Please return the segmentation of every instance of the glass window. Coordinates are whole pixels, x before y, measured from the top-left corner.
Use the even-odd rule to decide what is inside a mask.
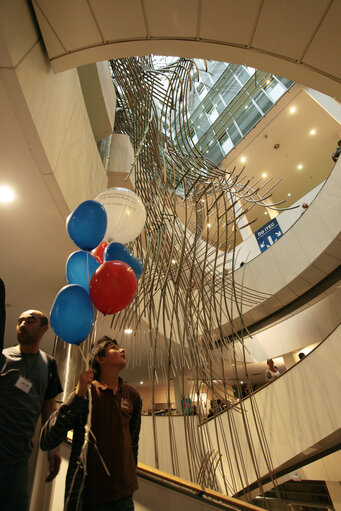
[[[237,128],[234,122],[229,126],[228,131],[229,135],[235,147],[237,145],[242,138],[242,135]]]
[[[207,150],[208,151],[204,153],[204,156],[208,158],[216,164],[218,164],[223,160],[226,155],[223,151],[218,143],[217,142]]]
[[[241,86],[236,80],[234,77],[231,77],[222,91],[221,89],[221,94],[227,106],[229,104],[239,92],[241,90]]]
[[[293,84],[294,83],[290,80],[285,78],[279,77],[278,76],[276,77],[278,81],[282,83],[286,89],[289,89]]]
[[[267,95],[261,90],[254,95],[254,99],[264,114],[270,110],[273,105],[273,103]]]
[[[244,136],[248,133],[257,122],[262,118],[262,114],[259,111],[254,104],[251,103],[248,108],[243,110],[237,115],[235,119],[238,125]]]
[[[202,151],[204,155],[218,164],[226,155],[257,123],[272,107],[285,92],[293,85],[292,81],[249,67],[219,62],[196,60],[200,73],[200,81],[195,83],[194,91],[189,96],[189,118],[192,142]]]
[[[245,66],[238,66],[238,67],[235,71],[235,75],[236,75],[243,85],[245,85],[248,80],[250,79],[250,75],[249,74],[244,67]]]
[[[266,92],[274,103],[282,96],[285,91],[285,89],[283,85],[275,80],[273,80],[270,85],[266,88]]]
[[[221,145],[223,153],[224,153],[224,157],[233,149],[234,145],[231,139],[228,137]]]

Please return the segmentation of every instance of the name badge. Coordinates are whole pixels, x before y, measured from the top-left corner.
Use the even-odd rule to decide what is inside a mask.
[[[33,384],[27,379],[21,376],[20,375],[14,386],[21,390],[22,391],[27,394],[29,393],[31,389]]]

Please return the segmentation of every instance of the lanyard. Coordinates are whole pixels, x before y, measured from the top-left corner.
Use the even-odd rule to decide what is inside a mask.
[[[26,358],[26,354],[22,353],[21,354],[24,361],[26,373],[25,376],[26,379],[28,379],[30,374],[32,373],[38,361],[39,357],[39,352],[35,354],[35,357],[32,365],[29,368],[28,362]]]

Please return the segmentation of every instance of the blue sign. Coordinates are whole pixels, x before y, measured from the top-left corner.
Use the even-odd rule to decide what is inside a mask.
[[[269,248],[273,244],[283,235],[282,231],[278,223],[276,217],[267,223],[261,228],[255,232],[256,239],[260,248],[261,252],[263,252]]]

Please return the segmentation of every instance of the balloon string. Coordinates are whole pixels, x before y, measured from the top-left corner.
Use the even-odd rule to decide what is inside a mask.
[[[92,407],[92,391],[90,386],[88,393],[88,411],[87,422],[85,426],[85,434],[84,443],[81,451],[80,458],[81,463],[82,461],[85,475],[87,472],[87,456],[89,440],[89,437],[91,434],[94,440],[93,445],[99,457],[107,476],[111,476],[110,472],[99,450],[97,445],[97,441],[95,436],[91,429]],[[86,365],[88,365],[81,348],[79,344],[80,352]]]
[[[85,357],[83,351],[81,347],[81,344],[78,344],[79,350],[84,362],[86,367],[87,367],[88,363],[88,362]]]

